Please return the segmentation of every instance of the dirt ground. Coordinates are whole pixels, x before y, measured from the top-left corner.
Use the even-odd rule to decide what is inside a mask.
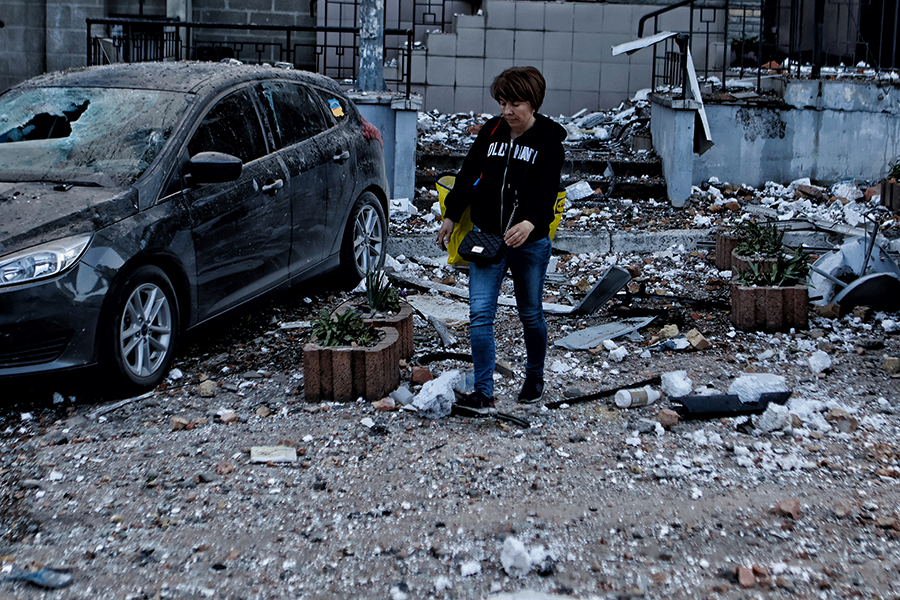
[[[525,355],[515,310],[501,307],[497,320],[498,355],[515,375],[497,377],[498,409],[528,421],[528,429],[502,420],[451,416],[430,421],[404,409],[378,413],[369,402],[310,404],[303,399],[302,348],[320,308],[337,306],[349,295],[310,286],[219,326],[185,348],[167,385],[127,402],[99,399],[86,392],[57,395],[11,392],[0,416],[0,598],[215,598],[238,599],[315,598],[480,598],[531,591],[577,598],[900,598],[900,448],[898,444],[898,380],[885,367],[884,358],[900,356],[893,315],[810,319],[809,330],[773,335],[735,331],[727,318],[727,284],[706,251],[661,250],[652,254],[624,256],[559,256],[558,273],[548,286],[548,300],[572,303],[585,293],[576,286],[614,259],[637,275],[624,292],[591,317],[551,316],[545,403],[570,399],[560,408],[515,403]],[[707,386],[725,394],[735,379],[756,373],[780,374],[791,393],[788,419],[772,427],[759,416],[682,420],[666,429],[656,425],[660,409],[677,407],[667,399],[648,407],[619,409],[609,397],[579,403],[576,398],[681,369],[697,391]],[[551,343],[585,327],[639,314],[657,317],[635,337],[614,341],[628,352],[567,350]],[[450,328],[458,342],[446,348],[428,321],[416,318],[416,358],[438,351],[469,352],[466,324]],[[707,350],[673,349],[657,341],[660,328],[697,329],[712,344]],[[407,260],[404,272],[464,288],[466,272]],[[60,569],[72,582],[62,590],[46,590],[14,577],[44,568]],[[281,445],[296,449],[296,463],[250,463],[250,447]],[[432,375],[468,367],[466,362],[429,362]],[[808,362],[820,350],[832,363],[821,373]],[[416,390],[407,364],[402,381]],[[209,378],[215,396],[200,385]]]

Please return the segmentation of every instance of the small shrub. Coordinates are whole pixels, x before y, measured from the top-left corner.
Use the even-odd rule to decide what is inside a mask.
[[[383,270],[367,271],[366,278],[366,296],[369,309],[373,312],[398,311],[400,307],[400,295],[396,288],[392,286],[388,277]]]
[[[887,177],[889,179],[900,180],[900,158],[897,159],[889,164],[889,169]]]
[[[756,262],[749,261],[749,269],[742,272],[736,280],[741,284],[747,286],[769,286],[774,287],[798,285],[805,282],[809,272],[809,260],[800,247],[794,250],[794,255],[789,257],[782,252],[777,255],[775,262],[771,269],[766,268],[760,269]]]
[[[331,314],[328,309],[322,309],[320,318],[313,323],[312,334],[318,344],[325,347],[347,345],[368,346],[375,341],[376,332],[367,324],[363,321],[360,313],[352,310],[348,310],[341,314]]]
[[[777,258],[783,254],[783,231],[778,229],[773,222],[761,225],[753,221],[743,221],[734,227],[734,234],[742,239],[735,249],[740,256]]]

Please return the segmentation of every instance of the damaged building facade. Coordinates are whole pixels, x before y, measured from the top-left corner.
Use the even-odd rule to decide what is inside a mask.
[[[694,185],[712,176],[748,184],[807,176],[823,180],[847,177],[877,180],[894,158],[890,140],[896,139],[896,87],[891,75],[896,65],[898,0],[843,1],[758,0],[730,2],[552,2],[521,0],[390,0],[384,3],[384,76],[389,88],[421,97],[414,107],[447,113],[495,111],[488,87],[494,76],[508,66],[526,63],[540,68],[548,80],[548,95],[541,112],[553,116],[612,109],[646,88],[676,90],[654,98],[653,144],[662,159],[672,201],[681,201]],[[76,0],[6,0],[0,10],[0,90],[39,73],[99,62],[191,58],[213,59],[236,58],[245,62],[284,62],[329,75],[349,87],[357,82],[360,0]],[[633,52],[612,53],[612,48],[662,32],[685,35],[699,81],[714,145],[706,154],[692,152],[695,117],[701,103],[682,93],[684,53],[673,38]],[[723,82],[743,78],[746,87],[768,95],[765,102],[731,93]],[[155,20],[141,25],[98,23],[86,30],[86,21],[125,17]],[[216,30],[215,23],[274,29]],[[174,23],[195,23],[204,27],[176,27]],[[177,36],[178,44],[167,44],[169,34]],[[759,65],[773,67],[760,77]],[[843,81],[832,89],[830,79]]]

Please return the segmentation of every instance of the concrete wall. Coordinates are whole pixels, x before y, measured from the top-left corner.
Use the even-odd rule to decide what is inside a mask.
[[[655,149],[661,158],[671,201],[686,199],[684,184],[686,177],[695,186],[713,176],[732,183],[760,186],[769,181],[783,183],[806,177],[818,182],[833,182],[852,178],[867,181],[879,180],[886,175],[889,165],[900,156],[896,140],[900,139],[900,106],[895,100],[899,89],[888,85],[835,81],[792,81],[770,80],[770,85],[778,89],[784,98],[784,107],[759,106],[743,103],[705,104],[714,146],[701,156],[692,154],[694,120],[690,108],[681,109],[654,96],[651,122]],[[693,157],[689,165],[684,164],[685,155]]]
[[[423,95],[426,110],[437,109],[443,112],[497,112],[497,106],[488,91],[494,77],[507,67],[531,65],[541,70],[548,82],[548,93],[541,112],[552,116],[573,114],[583,108],[592,110],[613,108],[639,90],[650,86],[652,50],[647,48],[632,55],[611,56],[611,47],[637,38],[639,17],[662,7],[658,5],[598,3],[483,0],[483,16],[456,15],[454,33],[432,33],[426,36],[425,68],[414,74],[414,90]],[[660,19],[660,29],[687,29],[688,12],[683,10],[666,15]]]
[[[4,24],[0,31],[0,92],[23,80],[43,73],[46,69],[44,56],[46,7],[42,3],[31,0],[4,0],[0,6],[0,20]]]

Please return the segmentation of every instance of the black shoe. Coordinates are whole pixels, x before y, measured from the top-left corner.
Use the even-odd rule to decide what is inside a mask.
[[[486,395],[479,391],[474,392],[461,398],[457,399],[456,404],[461,407],[484,415],[497,413],[493,398]]]
[[[538,402],[542,398],[544,386],[543,380],[541,377],[526,375],[524,383],[518,397],[518,402],[528,404]]]

